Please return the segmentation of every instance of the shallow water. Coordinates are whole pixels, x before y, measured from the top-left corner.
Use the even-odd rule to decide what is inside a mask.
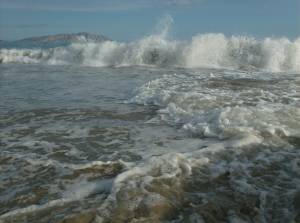
[[[127,67],[113,68],[11,64],[1,64],[0,87],[0,222],[117,222],[300,222],[300,75],[296,73],[278,73],[213,69],[196,69],[141,67]]]

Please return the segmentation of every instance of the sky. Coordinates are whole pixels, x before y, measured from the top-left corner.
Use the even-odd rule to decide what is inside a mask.
[[[88,32],[102,34],[112,39],[120,41],[131,41],[141,38],[154,32],[161,18],[167,15],[172,17],[173,23],[170,35],[176,39],[190,39],[194,35],[201,33],[223,33],[228,36],[235,35],[249,35],[257,38],[272,37],[286,37],[294,39],[300,36],[300,0],[0,0],[0,39],[5,40],[14,40],[28,37],[62,33]]]

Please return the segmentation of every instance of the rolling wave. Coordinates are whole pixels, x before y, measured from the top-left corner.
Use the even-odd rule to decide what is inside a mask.
[[[286,72],[284,71],[296,72],[300,72],[300,38],[294,40],[290,40],[286,38],[267,38],[260,40],[246,36],[237,36],[227,37],[222,34],[200,34],[195,36],[189,41],[178,41],[168,39],[166,34],[151,35],[137,41],[126,43],[111,41],[105,41],[100,43],[86,42],[76,42],[68,46],[58,47],[47,49],[0,49],[0,63],[39,63],[53,65],[70,65],[75,64],[85,66],[143,66],[148,65],[162,67],[170,67],[168,66],[191,68],[220,68],[249,70],[264,70],[274,72]]]

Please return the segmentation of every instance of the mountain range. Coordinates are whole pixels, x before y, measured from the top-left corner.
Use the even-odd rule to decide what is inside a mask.
[[[14,41],[7,41],[1,40],[0,43],[0,47],[2,48],[23,47],[27,48],[28,47],[50,47],[63,46],[68,45],[75,42],[97,42],[110,41],[112,40],[103,35],[99,34],[95,34],[84,32],[81,32],[77,33],[66,33],[62,34],[50,35],[34,37],[27,38]]]

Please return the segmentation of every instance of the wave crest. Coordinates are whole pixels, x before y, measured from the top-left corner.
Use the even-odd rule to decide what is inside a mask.
[[[151,35],[140,40],[128,43],[124,43],[112,41],[107,41],[100,43],[85,42],[75,43],[68,46],[45,49],[0,49],[0,61],[3,63],[43,63],[53,65],[66,65],[77,64],[85,66],[136,66],[134,65],[170,66],[192,68],[220,68],[250,70],[249,69],[270,71],[274,72],[291,71],[296,72],[300,71],[300,38],[293,41],[286,38],[266,38],[262,40],[258,40],[254,38],[245,36],[233,36],[229,38],[222,34],[200,34],[193,37],[191,41],[183,41],[169,40],[165,34]]]

